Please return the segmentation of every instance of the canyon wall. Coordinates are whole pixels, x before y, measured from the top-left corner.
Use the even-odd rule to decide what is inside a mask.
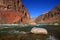
[[[58,5],[55,7],[50,11],[41,15],[36,18],[35,22],[47,23],[51,23],[51,22],[59,20],[58,21],[60,20],[60,5]]]
[[[17,24],[24,23],[22,24],[27,23],[28,23],[29,19],[30,21],[30,16],[27,10],[23,4],[22,4],[21,0],[0,0],[0,24]]]

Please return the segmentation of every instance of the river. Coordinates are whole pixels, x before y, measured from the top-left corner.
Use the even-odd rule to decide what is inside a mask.
[[[17,27],[10,26],[12,27],[4,26],[6,27],[0,27],[0,40],[60,40],[60,26],[58,25],[42,25],[38,26],[34,26],[22,27],[17,26],[19,27],[15,26]],[[30,32],[33,27],[43,28],[47,29],[48,33],[47,35],[40,34],[36,34],[30,33]]]

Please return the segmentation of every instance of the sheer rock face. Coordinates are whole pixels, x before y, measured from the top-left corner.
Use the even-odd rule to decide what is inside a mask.
[[[52,22],[56,20],[60,20],[60,5],[57,6],[53,9],[47,13],[41,15],[37,17],[35,21],[37,22],[48,23]]]
[[[29,21],[30,17],[29,12],[28,14],[27,10],[22,3],[21,0],[0,0],[0,23],[3,24],[7,24],[16,23],[20,23],[18,24],[23,23],[27,23]]]

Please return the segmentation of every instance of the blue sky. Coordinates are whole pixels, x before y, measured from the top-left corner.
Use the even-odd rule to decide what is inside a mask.
[[[42,14],[43,13],[44,13],[49,11],[57,5],[60,4],[60,0],[22,0],[22,1],[24,5],[27,9],[32,19],[33,18],[34,18]]]

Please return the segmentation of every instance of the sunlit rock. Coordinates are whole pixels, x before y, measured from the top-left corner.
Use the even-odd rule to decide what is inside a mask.
[[[58,23],[54,23],[54,25],[60,25]]]
[[[23,31],[21,31],[20,34],[27,34],[27,32]]]
[[[28,24],[32,25],[36,25],[36,23],[34,22],[32,22]]]
[[[31,29],[31,33],[38,34],[48,34],[47,30],[43,28],[37,28],[35,27]]]

